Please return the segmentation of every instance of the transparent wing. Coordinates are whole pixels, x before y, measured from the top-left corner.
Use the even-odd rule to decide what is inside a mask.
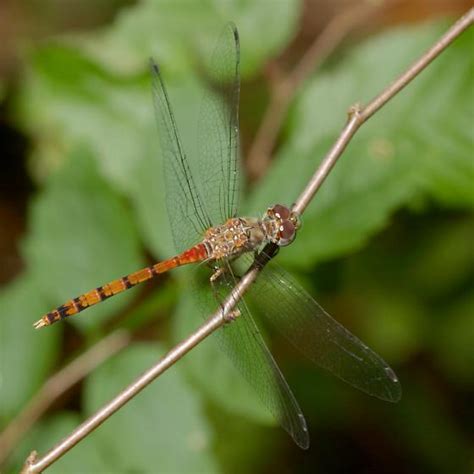
[[[325,312],[316,302],[289,274],[272,262],[265,266],[247,294],[248,299],[265,318],[299,350],[316,363],[355,387],[371,395],[384,400],[395,402],[401,398],[401,386],[394,372],[385,361]],[[244,256],[248,264],[254,259],[250,256]]]
[[[244,300],[238,303],[237,308],[240,313],[236,320],[224,326],[214,334],[222,351],[226,354],[250,385],[256,392],[264,404],[280,424],[292,437],[299,446],[305,449],[309,447],[309,437],[304,417],[288,385],[265,343],[258,329]],[[198,298],[198,303],[204,317],[208,317],[216,307],[216,299],[220,305],[237,282],[231,273],[230,267],[226,266],[225,271],[214,283],[211,290],[209,286],[205,287],[198,280],[193,295]]]
[[[193,245],[201,239],[205,229],[212,225],[208,214],[205,209],[203,198],[200,194],[193,178],[187,157],[183,149],[179,136],[171,106],[158,65],[152,59],[150,63],[152,78],[153,99],[160,143],[163,157],[166,191],[166,203],[174,241],[177,251],[181,251]]]
[[[233,23],[228,23],[222,31],[210,60],[203,65],[205,77],[212,87],[208,89],[203,98],[198,119],[198,141],[196,167],[195,172],[199,179],[197,179],[209,216],[214,224],[222,223],[227,219],[235,216],[237,212],[239,192],[239,173],[240,169],[239,156],[239,123],[238,114],[240,87],[240,58],[239,39],[237,29]]]
[[[239,142],[238,111],[240,87],[239,63],[240,58],[238,33],[235,25],[229,23],[222,32],[210,61],[206,62],[203,67],[205,76],[212,86],[203,96],[198,122],[198,146],[193,159],[189,160],[182,146],[171,106],[161,74],[157,65],[151,60],[153,92],[160,142],[163,155],[166,191],[166,203],[174,240],[178,252],[191,246],[201,239],[205,229],[223,222],[237,213],[239,189]]]

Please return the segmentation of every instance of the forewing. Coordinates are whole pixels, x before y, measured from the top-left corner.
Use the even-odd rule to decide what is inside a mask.
[[[164,166],[166,197],[166,204],[176,250],[179,252],[193,245],[201,239],[205,229],[211,226],[210,218],[204,207],[204,202],[192,174],[188,159],[182,146],[169,99],[158,65],[152,59],[150,63],[152,78],[153,99]]]
[[[222,32],[210,60],[203,64],[204,77],[210,85],[202,100],[198,122],[198,141],[196,167],[196,172],[199,176],[199,186],[212,222],[221,223],[237,214],[239,191],[239,120],[238,116],[240,85],[240,60],[239,39],[237,29],[233,23],[228,23]]]
[[[284,336],[299,350],[316,363],[355,387],[371,395],[384,400],[395,402],[401,398],[401,386],[394,372],[384,360],[324,311],[308,293],[289,274],[271,261],[264,267],[248,293],[248,296],[261,314]],[[250,264],[252,259],[247,259]]]

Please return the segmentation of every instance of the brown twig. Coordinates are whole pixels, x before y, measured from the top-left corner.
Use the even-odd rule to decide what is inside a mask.
[[[362,108],[358,105],[353,106],[349,112],[349,120],[333,146],[323,160],[306,187],[297,200],[293,208],[294,211],[301,214],[310,202],[355,133],[364,123],[409,83],[424,69],[465,30],[474,23],[474,8],[472,8],[459,19],[439,40],[403,73],[378,95],[366,106]]]
[[[224,309],[217,312],[196,331],[190,336],[167,353],[159,362],[146,372],[108,403],[78,427],[67,437],[40,459],[37,459],[37,454],[34,450],[25,462],[22,473],[36,473],[41,472],[62,456],[125,404],[168,368],[173,365],[195,346],[224,324],[226,320],[222,314],[230,315],[235,304],[224,303]],[[235,297],[240,298],[240,294],[235,288],[232,293]]]
[[[250,178],[260,178],[267,168],[273,149],[290,103],[292,99],[304,82],[319,65],[324,62],[348,35],[370,17],[376,9],[373,4],[368,3],[345,10],[333,18],[322,32],[314,41],[295,67],[288,75],[276,79],[270,89],[270,101],[247,156],[247,170]]]
[[[53,463],[96,428],[167,369],[173,365],[190,350],[230,319],[237,303],[258,274],[259,266],[252,266],[232,291],[219,310],[210,317],[208,321],[186,339],[179,344],[139,378],[82,424],[43,457],[38,460],[35,451],[31,454],[25,464],[23,472],[29,474],[41,472]],[[377,96],[365,107],[353,106],[350,111],[349,120],[331,149],[321,163],[305,189],[300,195],[293,208],[297,212],[302,214],[307,206],[358,129],[366,121],[420,73],[435,58],[465,30],[474,22],[474,7],[462,17],[416,62],[403,74]]]
[[[23,410],[5,429],[0,435],[0,464],[1,466],[21,438],[52,404],[62,394],[92,371],[103,362],[126,346],[129,342],[129,335],[123,330],[117,330],[90,348],[65,367],[49,378]]]

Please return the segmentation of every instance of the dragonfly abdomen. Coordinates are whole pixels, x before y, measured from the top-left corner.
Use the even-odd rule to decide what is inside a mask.
[[[164,273],[169,270],[184,265],[203,261],[209,258],[209,251],[207,247],[204,243],[200,243],[172,258],[161,262],[156,263],[153,267],[151,267],[156,274]]]
[[[166,272],[174,268],[191,263],[202,261],[208,259],[208,251],[205,245],[201,243],[193,247],[176,256],[142,269],[98,287],[68,301],[45,315],[33,325],[36,329],[54,324],[56,322],[74,315],[115,295],[123,292],[158,275]]]

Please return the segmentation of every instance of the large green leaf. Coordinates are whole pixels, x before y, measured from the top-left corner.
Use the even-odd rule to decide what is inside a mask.
[[[148,74],[136,79],[117,79],[71,48],[51,44],[34,53],[32,68],[27,75],[19,102],[23,126],[30,129],[37,139],[34,163],[39,177],[49,174],[51,169],[57,167],[77,144],[85,144],[91,149],[104,178],[130,198],[136,213],[139,228],[148,247],[158,256],[168,255],[174,250],[164,203],[165,199],[160,147],[153,110],[150,78]],[[203,86],[192,77],[172,81],[168,88],[182,140],[187,150],[193,150],[200,99],[203,94]],[[165,69],[163,73],[166,82],[168,76]]]
[[[122,11],[112,26],[95,34],[74,38],[74,42],[91,56],[95,58],[112,70],[123,72],[142,71],[145,57],[154,56],[162,64],[181,76],[190,72],[195,59],[196,48],[200,54],[209,54],[223,25],[232,20],[238,27],[242,41],[242,70],[244,75],[256,73],[268,58],[276,54],[289,40],[295,29],[300,10],[300,0],[291,0],[284,2],[274,2],[270,5],[266,0],[248,1],[238,1],[234,0],[223,2],[208,0],[199,2],[159,0],[147,0]],[[267,20],[271,13],[271,21]]]
[[[182,378],[176,368],[172,368],[110,418],[95,434],[95,440],[109,455],[109,469],[115,473],[115,469],[128,472],[164,472],[168,473],[201,472],[212,473],[218,470],[211,454],[212,433],[204,416],[200,400]],[[146,345],[135,345],[103,365],[87,379],[85,397],[86,411],[91,414],[157,361],[164,350],[156,346]]]
[[[361,246],[368,237],[384,226],[394,210],[413,201],[415,196],[428,196],[446,204],[470,207],[474,206],[474,163],[472,159],[473,137],[472,124],[472,89],[469,80],[474,57],[469,52],[472,33],[468,32],[360,130],[309,207],[303,218],[303,228],[295,245],[282,253],[281,259],[305,268],[320,260],[330,258]],[[298,98],[292,117],[288,140],[279,152],[274,165],[251,199],[248,208],[254,212],[276,201],[293,202],[342,128],[348,107],[359,101],[366,102],[399,74],[440,35],[441,27],[432,25],[422,28],[404,28],[385,33],[358,47],[345,58],[338,67],[313,78]]]
[[[76,37],[66,46],[57,39],[33,51],[31,64],[20,95],[20,118],[24,126],[32,131],[37,138],[35,158],[37,174],[46,175],[77,142],[84,142],[94,150],[103,174],[115,186],[130,196],[137,212],[139,226],[147,244],[155,254],[166,255],[173,251],[163,203],[164,198],[160,156],[151,100],[151,88],[146,69],[148,56],[154,56],[163,66],[164,79],[167,84],[182,138],[188,150],[193,150],[195,142],[196,113],[204,90],[196,78],[195,64],[196,54],[210,56],[217,37],[225,22],[231,19],[242,25],[243,46],[242,57],[243,71],[255,73],[268,57],[276,53],[288,40],[296,24],[298,0],[272,5],[272,22],[261,21],[268,15],[268,2],[230,2],[225,5],[206,2],[198,6],[187,2],[165,2],[152,0],[124,10],[112,27],[99,33]],[[116,74],[118,69],[140,75],[122,79]],[[200,50],[190,54],[190,44]],[[259,41],[263,33],[266,41]]]
[[[36,137],[34,161],[41,177],[64,160],[70,150],[83,142],[94,152],[101,172],[115,186],[126,192],[131,186],[133,173],[138,162],[143,159],[146,150],[150,145],[150,136],[154,130],[153,110],[148,76],[125,79],[115,77],[73,48],[55,43],[49,43],[34,51],[31,56],[31,64],[24,77],[24,81],[18,104],[20,122]]]
[[[116,195],[98,173],[96,163],[89,152],[84,148],[79,148],[72,153],[62,168],[49,179],[46,188],[36,199],[31,209],[30,218],[30,231],[23,245],[23,252],[36,279],[38,288],[50,304],[57,306],[69,299],[116,278],[141,268],[144,263],[141,257],[139,240],[135,227],[124,202]],[[83,327],[97,326],[104,318],[113,314],[129,300],[134,289],[126,293],[115,297],[88,311],[86,316],[71,319]]]
[[[0,298],[0,425],[5,425],[6,419],[16,414],[19,410],[30,398],[40,386],[51,367],[58,350],[58,339],[59,333],[48,331],[35,331],[32,326],[33,322],[41,317],[49,308],[38,289],[38,283],[29,275],[24,275],[2,290]]]

